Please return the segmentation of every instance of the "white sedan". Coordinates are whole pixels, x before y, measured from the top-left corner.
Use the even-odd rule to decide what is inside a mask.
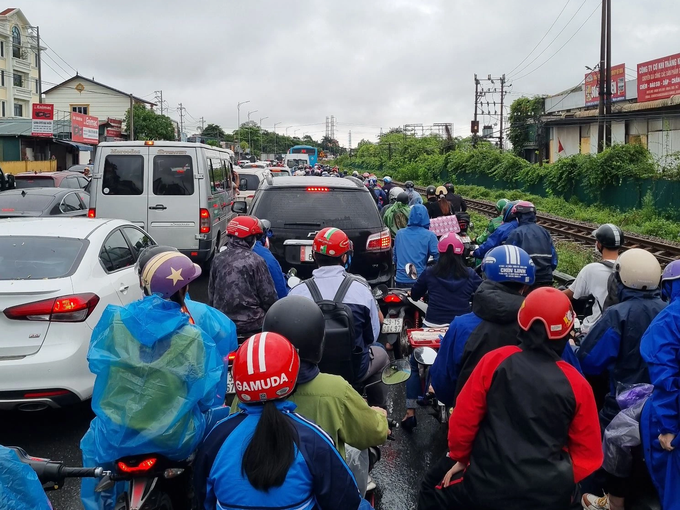
[[[92,396],[94,376],[88,369],[87,354],[92,332],[107,304],[124,305],[142,297],[134,265],[142,248],[155,243],[147,233],[129,222],[122,220],[76,218],[17,218],[0,220],[0,409],[36,410],[59,407],[88,399]]]

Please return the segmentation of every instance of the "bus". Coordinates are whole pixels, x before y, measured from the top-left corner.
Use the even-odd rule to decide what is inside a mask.
[[[309,159],[309,163],[312,167],[317,163],[318,157],[318,149],[315,147],[303,145],[296,145],[289,150],[289,154],[304,154],[308,155]]]

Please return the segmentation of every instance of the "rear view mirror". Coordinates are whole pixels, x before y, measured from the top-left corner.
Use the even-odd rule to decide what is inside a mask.
[[[418,273],[416,268],[414,264],[412,263],[407,263],[405,267],[405,271],[408,277],[413,280],[417,280],[418,278]]]
[[[248,207],[246,202],[244,201],[235,201],[232,205],[231,209],[233,213],[242,214],[246,214],[247,212]]]
[[[410,363],[406,360],[401,359],[391,362],[389,366],[385,367],[382,372],[381,378],[383,383],[387,385],[394,385],[402,383],[409,379],[411,374],[411,368]]]
[[[297,269],[295,268],[290,268],[287,274],[288,278],[293,277],[297,275]]]
[[[239,183],[239,190],[242,191],[246,191],[248,188],[248,183],[247,178],[245,178],[241,177]]]
[[[435,360],[437,356],[437,351],[429,347],[419,347],[414,350],[413,354],[415,359],[417,363],[422,365],[429,366],[433,365]]]
[[[384,298],[384,297],[389,291],[388,287],[386,285],[382,284],[373,288],[372,291],[373,296],[376,300],[380,300]]]
[[[289,278],[287,283],[289,288],[291,289],[295,287],[301,283],[301,279],[296,276],[292,276]]]

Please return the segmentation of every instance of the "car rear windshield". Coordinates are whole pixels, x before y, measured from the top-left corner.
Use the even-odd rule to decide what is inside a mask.
[[[29,192],[22,196],[22,194],[12,194],[0,193],[0,213],[25,212],[43,211],[48,208],[48,207],[55,197],[46,195],[37,195]]]
[[[260,180],[258,176],[254,174],[243,173],[239,173],[240,182],[239,189],[242,191],[254,191],[258,189],[260,182]]]
[[[85,243],[81,239],[49,237],[15,236],[0,236],[0,280],[32,280],[61,278],[69,275],[75,270],[79,262],[81,253],[85,248]]]
[[[293,188],[275,188],[268,190],[261,196],[252,212],[256,217],[267,219],[272,223],[272,228],[293,228],[297,226],[336,227],[342,229],[350,229],[373,228],[380,226],[380,218],[374,202],[368,192],[357,190],[332,190],[328,192],[310,192],[305,189]]]
[[[15,178],[16,188],[21,189],[27,188],[46,187],[55,187],[55,181],[53,177],[46,176],[42,177],[38,176],[18,176]]]

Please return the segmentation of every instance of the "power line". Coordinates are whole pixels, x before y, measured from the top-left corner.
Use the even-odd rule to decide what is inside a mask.
[[[66,61],[54,50],[46,43],[43,37],[40,38],[42,44],[43,44],[55,54],[60,60],[66,64],[66,66],[71,68],[74,72],[74,73],[78,74],[78,71]],[[71,73],[66,73],[69,74]]]
[[[510,75],[530,57],[533,52],[537,49],[550,32],[560,18],[571,1],[572,0],[567,0],[567,1],[555,20],[540,40],[536,45],[519,64],[518,64],[507,74]]]
[[[63,71],[68,76],[71,74],[67,71],[55,60],[47,53],[42,53],[43,58],[44,57],[50,58],[51,61]],[[44,58],[43,60],[43,64],[45,62]]]

